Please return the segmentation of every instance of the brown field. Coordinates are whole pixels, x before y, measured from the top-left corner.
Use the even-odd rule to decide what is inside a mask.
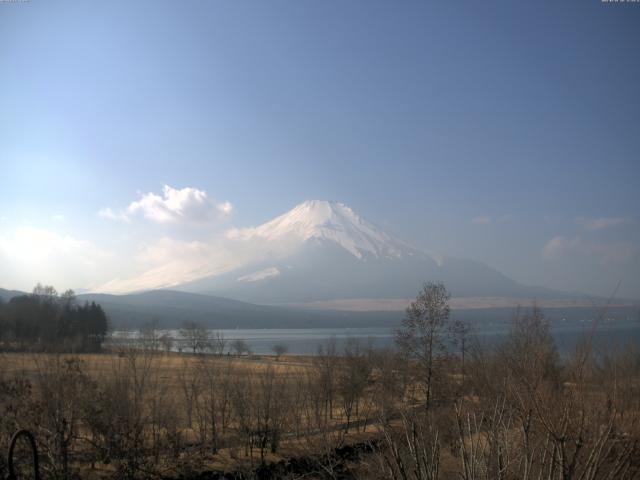
[[[497,350],[469,349],[464,357],[442,354],[425,363],[396,351],[375,351],[353,344],[339,355],[334,349],[317,356],[224,356],[165,353],[140,347],[100,354],[2,353],[0,359],[0,448],[5,451],[10,434],[23,427],[33,432],[37,438],[44,478],[190,478],[207,471],[243,473],[245,478],[461,480],[534,478],[553,480],[634,479],[640,475],[640,355],[635,348],[598,355],[586,341],[568,358],[560,359],[544,325],[534,320],[516,329],[508,343]],[[265,468],[286,468],[274,477],[260,472]],[[6,474],[6,464],[0,460],[0,478]],[[26,458],[24,447],[18,458]]]
[[[283,459],[314,454],[345,443],[357,443],[372,439],[378,433],[370,404],[365,409],[363,401],[359,403],[360,412],[346,416],[343,408],[335,400],[323,410],[316,405],[314,414],[295,405],[292,399],[312,394],[307,387],[319,371],[313,357],[293,356],[258,356],[244,357],[153,353],[132,350],[119,353],[84,354],[0,353],[0,379],[19,378],[36,387],[62,380],[66,366],[72,363],[89,379],[97,385],[107,385],[118,379],[132,378],[134,400],[136,404],[136,384],[145,385],[140,393],[142,422],[145,430],[143,443],[154,443],[154,428],[148,425],[160,422],[163,414],[169,413],[180,437],[180,453],[168,459],[163,451],[153,460],[155,473],[165,475],[176,473],[190,463],[201,470],[241,471],[253,468],[260,462],[277,462]],[[204,397],[229,395],[230,385],[215,386],[216,393],[207,393],[202,378],[204,370],[226,373],[235,386],[242,382],[244,399],[250,403],[260,403],[260,397],[270,393],[271,387],[263,384],[264,377],[275,379],[280,396],[268,406],[246,406],[256,431],[260,429],[260,416],[290,416],[295,408],[297,418],[295,428],[290,418],[279,420],[280,437],[276,453],[263,445],[263,452],[255,445],[257,433],[248,431],[231,411],[215,452],[207,445],[206,423],[211,421],[210,414],[196,410],[207,401]],[[117,467],[111,462],[94,461],[92,467],[77,461],[75,470],[85,478],[98,478],[118,476]],[[78,439],[91,435],[82,419],[78,419],[75,435],[79,438],[69,445],[79,459],[92,448],[86,442]],[[21,426],[29,427],[29,418],[17,419]],[[82,410],[80,405],[71,408]]]
[[[115,353],[66,354],[26,353],[12,353],[0,352],[0,361],[3,373],[8,374],[22,373],[29,377],[34,377],[44,363],[50,362],[53,357],[63,360],[70,359],[79,359],[86,373],[96,378],[109,373],[123,363],[125,357],[121,354]],[[270,367],[280,374],[285,373],[289,375],[301,374],[311,368],[312,357],[304,356],[283,356],[278,359],[274,356],[234,356],[207,356],[207,360],[219,365],[229,363],[239,372],[261,372]],[[202,361],[202,356],[179,353],[164,353],[151,356],[151,360],[154,368],[163,379],[176,381],[184,370],[193,367]]]

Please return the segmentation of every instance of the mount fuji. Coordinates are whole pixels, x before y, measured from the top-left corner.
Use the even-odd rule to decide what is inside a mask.
[[[328,302],[387,300],[413,298],[424,281],[443,281],[454,297],[540,298],[559,295],[546,289],[523,286],[485,264],[471,260],[433,256],[397,238],[364,219],[343,203],[314,200],[301,203],[288,212],[258,227],[232,230],[227,237],[243,250],[252,252],[242,263],[223,272],[172,285],[171,288],[189,292],[213,294],[250,302],[269,304],[300,304],[317,305]]]

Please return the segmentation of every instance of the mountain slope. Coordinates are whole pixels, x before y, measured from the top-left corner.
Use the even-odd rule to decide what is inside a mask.
[[[232,237],[239,242],[251,242],[260,246],[261,252],[256,261],[250,261],[225,273],[187,282],[177,286],[179,290],[210,293],[252,302],[271,303],[301,303],[335,299],[366,298],[413,298],[424,281],[443,281],[454,296],[462,297],[475,296],[523,297],[527,298],[553,296],[558,294],[548,290],[523,286],[483,263],[465,259],[443,258],[436,259],[385,232],[362,218],[343,204],[318,200],[304,202],[285,214],[257,227],[235,231]]]
[[[7,302],[12,298],[17,296],[24,295],[27,293],[15,290],[9,290],[0,288],[0,300]]]

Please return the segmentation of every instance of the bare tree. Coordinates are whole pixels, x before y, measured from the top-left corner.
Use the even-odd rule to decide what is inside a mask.
[[[376,380],[373,386],[373,395],[380,419],[384,423],[391,417],[396,416],[399,407],[404,402],[407,389],[410,383],[409,370],[407,363],[407,357],[403,353],[396,350],[387,349],[375,352],[372,359]]]
[[[173,348],[173,346],[174,342],[172,337],[169,334],[165,333],[160,336],[159,341],[163,349],[166,354],[170,353]]]
[[[535,389],[542,382],[547,380],[557,383],[560,375],[559,356],[551,332],[549,323],[538,306],[534,304],[529,312],[522,312],[519,307],[513,316],[509,338],[507,342],[501,349],[501,354],[514,377],[525,383],[529,384],[531,389]]]
[[[273,345],[271,349],[276,356],[276,360],[278,360],[279,362],[280,357],[288,352],[288,346],[282,343],[278,343],[278,344]]]
[[[231,343],[231,347],[235,352],[237,356],[242,356],[245,352],[249,355],[250,349],[248,345],[245,340],[241,339],[236,339]]]
[[[250,457],[251,466],[253,466],[253,449],[255,442],[254,432],[256,419],[252,401],[257,395],[251,374],[236,376],[231,384],[231,403],[234,415],[234,419],[239,433],[244,445],[245,457]]]
[[[233,375],[233,366],[229,359],[217,359],[206,355],[195,366],[194,375],[201,379],[202,385],[198,392],[196,401],[199,417],[199,425],[203,447],[209,445],[213,453],[217,452],[221,437],[224,436],[229,408],[230,388],[230,379]]]
[[[591,345],[591,336],[587,333],[574,352],[561,361],[550,332],[550,327],[540,310],[534,305],[530,312],[517,311],[513,319],[511,331],[505,344],[495,349],[472,348],[469,376],[474,402],[457,401],[456,416],[460,433],[458,445],[464,479],[506,479],[510,478],[554,480],[634,478],[640,473],[634,461],[640,446],[640,421],[637,384],[640,372],[637,356],[631,369],[623,352],[597,357]]]
[[[209,341],[208,332],[205,327],[197,322],[191,321],[184,321],[183,327],[180,331],[181,336],[188,347],[192,350],[193,354],[203,351],[208,347]]]
[[[214,337],[212,337],[211,342],[211,346],[214,353],[219,356],[223,355],[228,342],[223,333],[221,332],[216,332]]]
[[[337,388],[341,401],[342,411],[346,421],[344,425],[345,433],[348,433],[353,417],[359,417],[359,412],[361,399],[369,382],[370,376],[372,372],[372,364],[369,357],[361,347],[359,342],[355,339],[349,338],[346,343],[337,376]]]
[[[286,375],[278,375],[271,365],[265,370],[259,372],[257,382],[257,396],[253,398],[253,407],[255,422],[254,431],[260,452],[260,461],[264,464],[265,452],[268,445],[272,453],[276,453],[285,423],[285,414],[288,410],[287,406],[288,393]]]
[[[37,370],[36,375],[36,394],[31,405],[32,410],[38,413],[37,431],[41,447],[50,461],[45,464],[49,474],[55,478],[67,478],[70,474],[70,455],[74,442],[78,439],[81,427],[82,408],[82,399],[91,389],[91,382],[82,370],[82,361],[76,357],[66,358],[57,355],[52,357],[34,357]]]
[[[338,362],[337,346],[335,337],[331,337],[324,345],[319,345],[317,354],[313,359],[313,364],[316,370],[317,379],[316,382],[319,393],[318,398],[323,402],[324,420],[325,424],[328,420],[333,418],[333,404],[335,395],[336,383],[336,373]]]
[[[383,478],[407,480],[438,480],[440,473],[440,453],[441,447],[438,432],[430,423],[417,418],[413,415],[403,414],[401,418],[401,425],[397,430],[385,425],[382,431],[382,441],[379,450],[379,456]]]
[[[157,357],[147,352],[141,353],[132,349],[113,361],[111,372],[105,372],[98,385],[92,401],[86,403],[85,422],[86,428],[91,434],[89,439],[99,459],[106,462],[114,461],[116,468],[116,477],[126,479],[133,479],[149,468],[149,459],[146,454],[148,445],[148,428],[152,422],[148,405],[149,399],[160,397],[150,387],[154,380],[153,359]]]
[[[32,397],[33,391],[33,385],[26,371],[16,372],[10,375],[7,370],[8,364],[3,354],[0,358],[0,408],[2,412],[0,416],[0,451],[6,452],[8,450],[9,440],[18,428],[25,428],[32,429],[35,423],[32,414],[34,410]],[[5,455],[0,455],[0,478],[5,478],[8,473],[6,459]]]
[[[160,343],[159,323],[159,319],[154,319],[140,326],[138,341],[141,347],[152,352],[156,352],[160,349],[161,341]]]
[[[202,383],[204,380],[194,368],[194,364],[190,361],[191,359],[186,358],[183,360],[180,377],[180,385],[183,397],[183,408],[186,415],[187,424],[188,428],[193,428],[193,423],[194,411],[197,407],[196,402],[199,394],[203,387]]]
[[[439,364],[446,352],[445,337],[451,330],[451,323],[449,319],[450,309],[448,305],[450,295],[443,283],[425,283],[422,290],[407,309],[405,318],[402,322],[402,328],[396,331],[396,344],[418,363],[420,370],[420,380],[425,390],[425,406],[428,411],[432,399],[434,379]]]

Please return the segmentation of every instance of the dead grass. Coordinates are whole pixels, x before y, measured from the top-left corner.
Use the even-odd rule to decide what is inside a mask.
[[[315,368],[311,357],[297,356],[255,356],[247,357],[223,356],[219,357],[173,353],[144,354],[135,351],[137,359],[141,357],[150,362],[145,374],[158,382],[154,388],[163,395],[171,398],[178,407],[185,401],[183,389],[185,382],[198,373],[198,366],[206,358],[208,368],[217,365],[233,368],[233,375],[239,377],[245,376],[257,380],[260,375],[270,369],[278,375],[285,376],[292,384]],[[125,371],[129,358],[127,352],[115,353],[97,354],[0,353],[0,377],[20,376],[34,381],[43,368],[54,359],[67,360],[80,360],[82,372],[99,383],[105,379],[111,378],[120,371]],[[252,456],[254,468],[260,455],[256,447],[247,458],[245,447],[239,444],[221,448],[214,454],[197,445],[197,422],[188,427],[184,409],[176,408],[175,415],[182,427],[182,434],[185,446],[179,458],[162,458],[156,467],[160,471],[164,470],[169,474],[175,474],[178,463],[197,465],[201,470],[237,471],[246,466]],[[334,441],[343,434],[342,429],[343,418],[337,401],[333,406],[329,423],[329,440],[318,435],[304,435],[297,437],[289,431],[281,439],[277,455],[267,451],[265,459],[268,463],[293,457],[313,455],[326,448],[327,441]],[[96,462],[93,469],[86,465],[76,465],[82,474],[82,478],[92,479],[114,477],[114,465]],[[350,428],[348,443],[354,443],[369,440],[378,435],[374,424],[370,423],[364,432],[361,428]],[[227,443],[233,443],[236,435],[237,424],[230,424]],[[360,420],[354,416],[352,421]],[[311,426],[306,432],[314,430]]]

